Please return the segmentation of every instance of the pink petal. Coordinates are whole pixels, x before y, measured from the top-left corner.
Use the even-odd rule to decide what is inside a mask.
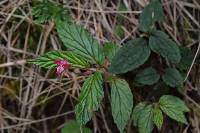
[[[56,73],[60,75],[64,70],[65,70],[63,66],[61,65],[62,66],[58,66],[56,69]]]

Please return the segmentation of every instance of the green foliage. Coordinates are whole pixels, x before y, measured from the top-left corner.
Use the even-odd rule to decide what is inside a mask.
[[[138,104],[137,104],[134,109],[132,114],[133,122],[134,126],[137,126],[138,125],[138,121],[140,118],[140,116],[142,111],[142,109],[143,111],[146,106],[146,104],[142,102]]]
[[[72,66],[73,67],[84,68],[89,67],[89,63],[84,58],[79,55],[69,51],[51,51],[35,59],[29,60],[29,63],[35,64],[40,66],[41,67],[51,69],[56,67],[55,61],[58,59],[67,59],[67,60]]]
[[[182,100],[174,96],[168,95],[164,95],[160,98],[159,103],[160,107],[163,112],[165,113],[171,118],[179,122],[181,122],[187,124],[187,121],[184,115],[184,112],[188,112],[189,110],[185,104]]]
[[[183,85],[183,78],[177,69],[173,68],[167,68],[166,70],[165,68],[165,72],[163,76],[162,74],[162,78],[165,83],[171,87],[176,87],[181,85],[182,83]]]
[[[75,121],[73,120],[70,121],[65,123],[64,127],[62,128],[61,133],[92,133],[91,129],[83,127],[81,127],[81,125]]]
[[[144,106],[143,110],[142,110],[139,118],[138,121],[139,132],[142,133],[151,133],[153,129],[153,106],[151,105],[149,105],[145,107]]]
[[[105,43],[103,50],[106,58],[110,60],[111,61],[113,57],[114,57],[116,53],[119,49],[119,48],[116,44],[109,42],[107,43]]]
[[[114,121],[117,125],[117,126],[121,133],[124,129],[130,117],[133,105],[133,97],[130,89],[128,83],[124,80],[118,79],[111,81],[111,103],[112,113]]]
[[[87,123],[91,118],[92,116],[92,112],[97,110],[99,108],[100,104],[101,101],[104,95],[103,90],[103,81],[102,76],[100,72],[95,72],[95,73],[89,76],[85,81],[81,89],[80,97],[79,98],[79,102],[76,106],[75,110],[76,116],[77,121],[82,125]]]
[[[145,8],[139,18],[140,26],[140,30],[149,33],[144,33],[142,37],[130,40],[121,48],[112,43],[106,43],[103,49],[101,47],[97,40],[80,25],[73,24],[67,16],[63,8],[45,0],[34,7],[33,12],[34,18],[41,23],[49,21],[55,21],[58,34],[63,43],[70,51],[52,51],[28,62],[47,68],[55,68],[56,66],[55,61],[59,59],[66,59],[74,67],[83,68],[90,71],[94,70],[95,72],[87,77],[82,86],[78,104],[76,106],[75,111],[77,122],[66,123],[65,127],[63,128],[62,132],[75,132],[79,133],[80,126],[87,123],[91,119],[94,112],[98,110],[104,95],[103,87],[104,81],[102,74],[104,75],[106,82],[108,78],[111,90],[111,106],[113,119],[120,131],[123,132],[128,121],[132,116],[133,120],[133,124],[138,127],[140,133],[151,133],[155,124],[158,129],[161,129],[164,120],[163,113],[167,115],[178,122],[187,123],[184,113],[189,111],[184,102],[175,96],[165,95],[161,97],[158,103],[154,103],[142,102],[136,105],[133,110],[133,95],[128,83],[124,80],[117,77],[112,74],[122,74],[136,69],[142,66],[143,70],[139,71],[135,76],[134,81],[142,85],[154,85],[158,86],[161,73],[165,70],[162,75],[162,79],[167,86],[172,87],[180,87],[183,83],[183,78],[174,64],[178,65],[179,70],[187,70],[191,63],[191,53],[185,49],[180,50],[176,43],[166,34],[162,31],[156,30],[155,22],[164,20],[164,15],[162,6],[159,0],[151,0],[150,4]],[[154,69],[154,60],[149,62],[151,65],[144,63],[150,58],[151,51],[162,56],[158,60],[160,69]],[[108,59],[112,63],[108,69],[105,64],[105,59]],[[120,36],[122,35],[120,27],[116,33]],[[86,131],[83,127],[83,132],[92,132],[88,130]],[[153,54],[150,59],[157,57]],[[132,74],[136,73],[134,70]]]
[[[154,31],[152,36],[150,36],[149,43],[151,50],[158,54],[159,54],[163,57],[167,59],[172,63],[178,64],[180,62],[181,56],[179,49],[176,43],[169,38],[164,32],[160,31]]]
[[[140,30],[145,31],[143,32],[148,32],[152,30],[153,27],[155,22],[157,21],[161,21],[164,20],[164,13],[162,7],[162,6],[159,0],[152,0],[149,5],[145,7],[141,14],[139,18],[140,26]]]
[[[50,21],[64,20],[70,22],[71,18],[70,17],[67,13],[61,6],[57,5],[54,3],[50,2],[47,0],[43,0],[43,1],[38,3],[33,7],[32,12],[32,13],[34,17],[35,22],[38,23],[44,23]]]
[[[148,68],[147,68],[137,74],[135,78],[135,82],[145,85],[151,85],[157,83],[160,78],[160,76],[154,68],[150,67]]]
[[[193,59],[193,55],[192,51],[187,48],[183,47],[180,47],[181,55],[182,56],[179,65],[178,63],[178,68],[181,70],[188,70],[191,64]]]
[[[153,111],[153,121],[155,125],[156,125],[158,129],[161,129],[163,122],[163,116],[162,112],[159,107],[155,107]]]
[[[132,70],[137,68],[143,64],[145,63],[145,61],[149,58],[151,51],[150,53],[150,49],[147,45],[147,42],[142,38],[137,38],[132,40],[131,40],[126,43],[116,54],[111,62],[111,67],[110,65],[109,71],[114,74],[118,74],[125,73]]]
[[[125,33],[123,29],[120,25],[117,25],[114,29],[114,34],[120,37],[124,37]]]
[[[63,42],[65,46],[81,56],[85,57],[89,61],[92,63],[103,64],[104,60],[104,56],[102,48],[100,48],[100,46],[96,40],[82,27],[78,25],[74,24],[71,24],[64,22],[61,21],[57,23],[57,29],[59,36]]]

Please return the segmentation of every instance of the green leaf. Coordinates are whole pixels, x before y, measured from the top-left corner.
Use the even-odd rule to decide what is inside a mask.
[[[183,78],[177,69],[173,68],[167,68],[166,70],[165,68],[165,73],[166,74],[162,75],[162,79],[165,83],[171,87],[176,87],[182,84],[183,84]]]
[[[57,23],[57,29],[59,36],[63,42],[66,47],[70,49],[74,52],[81,56],[82,56],[92,63],[103,64],[104,60],[103,50],[100,47],[99,43],[82,27],[78,25],[74,24],[70,24],[61,21]]]
[[[32,8],[32,12],[34,19],[36,23],[44,23],[49,21],[58,20],[65,20],[66,22],[70,22],[71,20],[70,16],[67,14],[67,10],[66,12],[65,9],[60,6],[55,4],[56,3],[49,2],[48,0],[44,0],[44,1],[38,3]]]
[[[159,107],[155,107],[153,111],[153,121],[155,125],[156,125],[158,129],[161,129],[163,122],[163,116],[162,112]]]
[[[141,112],[140,119],[139,117],[138,122],[139,132],[142,133],[151,133],[153,129],[153,109],[152,105],[149,105],[145,107]]]
[[[164,32],[160,31],[155,31],[151,37],[150,35],[149,43],[151,50],[158,54],[159,54],[163,57],[167,59],[172,63],[178,64],[180,62],[181,56],[179,49],[176,43],[169,38]]]
[[[111,67],[110,65],[109,71],[114,74],[118,74],[125,73],[132,70],[137,68],[143,64],[145,63],[145,62],[149,57],[151,52],[149,47],[147,46],[147,42],[142,38],[138,38],[128,41],[121,49],[120,48],[114,57],[111,62]]]
[[[81,89],[80,98],[79,97],[79,102],[76,106],[75,110],[76,116],[77,121],[82,125],[87,123],[91,118],[92,116],[92,112],[97,110],[99,108],[100,104],[101,101],[104,95],[103,90],[103,81],[102,76],[100,72],[95,72],[94,74],[89,76],[85,81]]]
[[[114,33],[115,35],[120,37],[120,38],[124,37],[125,33],[121,25],[116,25],[114,29]]]
[[[160,76],[154,68],[150,67],[148,68],[147,68],[137,74],[135,78],[135,82],[145,85],[151,85],[157,83],[160,78]]]
[[[146,104],[142,102],[138,104],[137,104],[134,109],[132,114],[133,122],[134,126],[137,126],[138,125],[138,121],[140,118],[141,113],[142,111],[146,106]]]
[[[107,58],[111,61],[113,57],[114,57],[116,53],[119,49],[119,48],[116,44],[109,42],[107,43],[105,43],[105,45],[103,49],[106,59]]]
[[[190,66],[192,63],[193,58],[193,54],[191,50],[185,47],[180,47],[181,55],[182,56],[180,62],[177,67],[181,70],[188,70]]]
[[[35,59],[30,60],[27,62],[38,65],[41,67],[51,69],[56,67],[55,61],[58,59],[67,59],[67,60],[72,66],[73,67],[77,67],[82,68],[89,67],[89,63],[82,57],[72,52],[62,51],[51,51]]]
[[[84,128],[80,127],[82,126],[74,120],[72,120],[70,121],[65,123],[64,127],[62,128],[61,133],[70,133],[68,132],[72,133],[92,133],[91,129],[83,127]],[[81,131],[82,129],[82,132]]]
[[[152,1],[149,5],[145,7],[140,16],[139,19],[140,26],[139,26],[142,31],[146,32],[150,31],[152,27],[156,21],[160,21],[164,20],[164,13],[162,7],[162,6],[159,0],[152,0]]]
[[[111,102],[112,114],[114,121],[117,125],[117,126],[121,133],[124,129],[130,117],[133,106],[133,96],[128,84],[125,80],[117,79],[112,82],[111,83]]]
[[[188,112],[189,110],[183,101],[177,97],[169,95],[165,95],[161,97],[159,101],[159,103],[161,110],[165,113],[171,118],[179,122],[181,122],[187,124],[187,121],[184,115],[184,112]]]

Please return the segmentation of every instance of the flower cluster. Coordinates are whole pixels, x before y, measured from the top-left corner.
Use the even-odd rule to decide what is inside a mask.
[[[66,59],[60,60],[62,59],[59,59],[55,61],[56,66],[57,64],[56,73],[59,75],[62,73],[71,66]]]

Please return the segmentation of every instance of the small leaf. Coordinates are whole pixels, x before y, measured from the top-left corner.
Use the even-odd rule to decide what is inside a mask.
[[[142,38],[139,38],[131,40],[128,42],[120,49],[118,51],[114,57],[111,62],[111,67],[110,65],[109,71],[114,74],[118,74],[125,73],[132,70],[137,68],[143,64],[144,64],[147,59],[149,58],[150,54],[150,49],[147,45],[147,42]]]
[[[180,62],[181,56],[179,49],[176,43],[169,38],[164,32],[160,31],[155,31],[151,37],[150,35],[149,43],[151,50],[158,54],[159,54],[163,57],[167,59],[172,63],[178,64]]]
[[[158,82],[158,81],[160,78],[160,76],[154,68],[150,67],[148,68],[147,68],[140,72],[136,75],[135,80],[136,82],[144,85],[151,85],[157,82]]]
[[[165,113],[171,118],[179,122],[181,122],[187,124],[187,121],[184,115],[184,112],[188,112],[189,110],[183,101],[177,97],[169,95],[165,95],[161,97],[159,101],[160,106],[161,110]]]
[[[80,98],[79,102],[75,109],[76,117],[77,121],[82,125],[87,123],[91,118],[92,116],[92,112],[97,110],[99,108],[100,104],[101,101],[104,95],[103,90],[103,81],[102,76],[100,72],[95,72],[94,74],[89,76],[85,81],[81,89]]]
[[[125,80],[118,79],[111,82],[111,102],[112,114],[114,121],[117,125],[117,126],[120,131],[120,132],[124,132],[123,131],[130,117],[133,105],[133,96],[128,84]]]
[[[62,128],[61,133],[70,133],[68,132],[72,133],[92,133],[91,129],[83,127],[81,130],[81,125],[75,121],[73,120],[70,121],[65,123],[64,127]],[[81,131],[82,129],[82,132]]]
[[[155,107],[153,111],[154,115],[153,113],[153,121],[155,125],[156,125],[158,129],[161,129],[163,122],[163,116],[162,111],[158,108],[160,107]]]
[[[164,13],[162,7],[162,6],[159,0],[152,0],[152,1],[149,5],[145,7],[141,14],[139,18],[140,26],[140,30],[145,31],[143,32],[148,32],[156,21],[160,21],[164,20]]]
[[[66,47],[70,49],[74,52],[81,56],[86,58],[88,61],[92,63],[103,64],[104,60],[103,50],[100,47],[99,43],[82,27],[78,25],[73,24],[69,24],[61,21],[57,23],[57,29],[59,36],[63,42]]]
[[[152,105],[149,105],[145,107],[141,112],[140,118],[139,118],[138,122],[139,132],[142,133],[151,133],[153,129],[153,109]]]
[[[114,57],[116,53],[119,49],[119,48],[116,44],[109,42],[107,44],[106,42],[103,50],[104,50],[105,57],[109,59],[111,61],[113,57]]]
[[[146,104],[142,102],[138,104],[137,104],[134,109],[132,114],[133,122],[134,126],[137,126],[138,125],[138,121],[140,118],[141,113],[144,108],[145,108]]]
[[[168,85],[171,87],[176,87],[182,84],[183,84],[183,78],[177,69],[173,68],[169,68],[165,69],[165,74],[163,75],[162,76],[163,81]]]
[[[192,63],[193,58],[193,54],[192,51],[185,47],[180,47],[181,55],[182,56],[179,65],[178,63],[178,68],[181,70],[188,70],[190,66]]]
[[[55,63],[56,60],[59,59],[67,59],[67,61],[73,66],[71,67],[75,67],[84,68],[89,66],[89,63],[82,57],[72,52],[62,51],[51,51],[35,59],[31,60],[29,60],[29,63],[35,64],[40,66],[41,67],[47,68],[50,69],[55,68],[57,65]]]
[[[116,25],[118,26],[115,26],[114,30],[114,34],[119,37],[121,38],[124,37],[125,33],[121,25]]]
[[[67,11],[65,11],[65,9],[60,6],[55,4],[56,3],[53,3],[48,0],[44,0],[44,1],[38,3],[32,8],[32,12],[34,19],[36,23],[44,23],[49,21],[58,20],[65,20],[65,22],[71,22],[71,18],[70,17],[67,13]]]

